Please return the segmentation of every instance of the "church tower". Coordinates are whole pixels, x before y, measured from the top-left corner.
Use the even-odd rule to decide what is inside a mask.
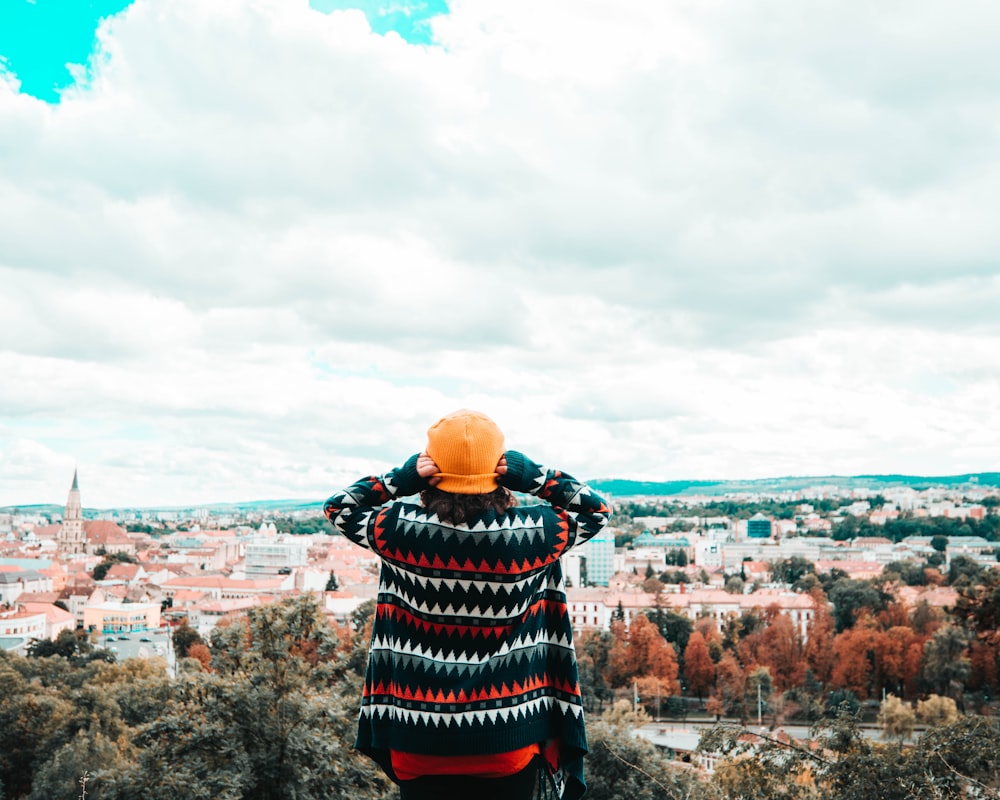
[[[69,492],[62,524],[58,537],[58,551],[60,555],[83,555],[86,551],[86,538],[82,513],[82,506],[77,473],[75,469],[72,485]]]

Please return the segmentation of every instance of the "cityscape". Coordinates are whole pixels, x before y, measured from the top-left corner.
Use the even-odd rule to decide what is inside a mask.
[[[611,526],[562,558],[585,705],[593,715],[628,709],[630,728],[667,760],[710,781],[724,781],[724,747],[710,747],[712,724],[727,721],[784,737],[808,737],[810,726],[840,706],[852,709],[866,736],[919,746],[919,735],[969,715],[993,717],[1000,694],[1000,640],[994,623],[1000,584],[1000,487],[972,480],[949,486],[881,486],[877,489],[816,485],[774,492],[617,496]],[[9,657],[34,658],[83,649],[109,662],[160,664],[169,677],[213,670],[228,628],[263,611],[307,601],[332,629],[358,647],[378,593],[379,558],[333,534],[317,505],[275,502],[197,509],[86,511],[81,476],[73,474],[63,509],[11,508],[0,515],[0,646]]]

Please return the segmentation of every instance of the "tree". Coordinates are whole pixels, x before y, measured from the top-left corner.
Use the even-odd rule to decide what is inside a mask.
[[[835,637],[833,647],[833,668],[831,674],[831,686],[848,689],[861,699],[866,699],[872,690],[875,630],[868,617],[866,622],[844,631]]]
[[[768,667],[759,666],[751,670],[746,678],[744,704],[746,709],[755,711],[759,722],[762,716],[769,708],[769,702],[773,689],[773,682]]]
[[[822,684],[828,683],[832,674],[833,658],[834,619],[821,588],[816,587],[812,594],[814,608],[812,617],[807,625],[807,632],[804,652],[807,664],[815,677]]]
[[[902,742],[912,733],[915,721],[915,714],[911,706],[894,695],[887,695],[880,708],[879,717],[879,723],[883,731],[883,738],[895,738]]]
[[[607,681],[613,687],[626,686],[640,679],[652,679],[656,683],[649,683],[645,693],[656,695],[657,689],[662,696],[679,693],[678,666],[674,649],[662,636],[654,624],[644,615],[635,615],[627,631],[621,622],[612,623],[612,632],[615,640],[609,653]]]
[[[658,607],[653,614],[652,619],[665,640],[675,646],[677,653],[683,653],[687,645],[693,629],[693,624],[687,616],[672,610],[663,611]]]
[[[587,800],[661,800],[665,798],[691,798],[700,796],[701,789],[695,776],[677,769],[676,764],[646,740],[633,735],[629,725],[600,718],[589,725],[588,734],[590,752],[587,758]]]
[[[972,670],[967,653],[969,639],[967,634],[959,628],[950,625],[946,625],[937,630],[924,646],[923,677],[938,694],[960,696],[962,686]]]
[[[911,627],[893,626],[887,631],[874,631],[873,636],[873,660],[874,670],[873,683],[876,693],[883,688],[905,697],[910,697],[916,692],[925,638],[914,632]]]
[[[797,555],[792,557],[771,562],[771,576],[774,581],[790,585],[797,583],[804,576],[811,573],[815,573],[815,564],[804,558]]]
[[[580,688],[585,711],[589,713],[600,712],[613,696],[604,676],[608,666],[608,660],[613,638],[608,631],[585,630],[576,640],[575,645],[577,654]]]
[[[767,624],[759,633],[759,645],[757,649],[757,663],[767,667],[778,691],[784,692],[801,683],[806,667],[802,638],[796,625],[787,614],[779,612],[776,606],[767,610]]]
[[[716,666],[715,689],[713,696],[721,713],[738,715],[743,722],[746,718],[745,693],[746,685],[746,677],[736,658],[731,653],[726,652]]]
[[[328,580],[325,587],[325,591],[335,592],[339,590],[339,583],[334,571],[331,570]]]
[[[191,646],[197,644],[204,644],[204,641],[199,633],[194,629],[190,627],[186,619],[179,625],[175,628],[172,634],[172,642],[177,659],[187,658]]]
[[[956,587],[959,594],[953,614],[972,638],[969,655],[970,661],[969,687],[991,690],[994,696],[1000,693],[1000,570],[994,569],[983,575],[980,585],[965,584]]]
[[[996,797],[1000,782],[1000,724],[994,718],[964,718],[951,725],[930,729],[909,749],[898,744],[876,744],[862,734],[853,718],[842,716],[817,729],[818,740],[815,748],[798,747],[733,726],[718,726],[703,735],[699,749],[728,757],[718,765],[710,788],[729,798],[764,800],[955,800],[971,797]]]
[[[53,656],[57,656],[68,659],[77,664],[85,663],[95,648],[87,641],[85,632],[62,630],[53,641],[49,639],[33,640],[28,647],[28,656],[34,658],[43,658]]]
[[[948,567],[948,583],[954,587],[965,585],[975,585],[982,582],[984,570],[975,560],[967,556],[961,555],[952,558]]]
[[[829,600],[833,603],[837,631],[840,632],[854,625],[859,612],[866,609],[873,614],[885,609],[885,598],[877,589],[867,582],[848,579],[842,579],[833,584],[828,593]]]
[[[107,573],[112,566],[121,563],[137,563],[137,559],[129,553],[121,552],[116,552],[111,554],[101,553],[104,557],[102,561],[95,566],[92,575],[95,581],[100,581],[105,579]]]
[[[930,726],[938,726],[951,724],[958,720],[959,716],[956,703],[952,698],[931,694],[928,698],[917,702],[916,717],[924,724]]]
[[[313,598],[305,596],[251,610],[245,618],[213,629],[211,672],[187,672],[180,675],[174,701],[155,722],[145,727],[138,738],[139,752],[134,764],[109,780],[108,800],[151,800],[165,796],[182,800],[317,800],[331,797],[390,798],[390,783],[370,760],[349,748],[361,689],[347,671],[345,657]]]
[[[704,637],[700,631],[694,631],[689,637],[687,646],[683,651],[684,673],[687,686],[701,701],[706,693],[712,688],[715,676],[715,666],[711,658],[708,646]]]

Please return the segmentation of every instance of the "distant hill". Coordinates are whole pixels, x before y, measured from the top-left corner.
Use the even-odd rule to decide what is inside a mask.
[[[944,476],[918,476],[897,474],[842,476],[794,476],[747,480],[707,480],[641,481],[625,479],[598,479],[587,482],[599,491],[615,497],[704,495],[719,496],[736,493],[770,493],[792,491],[818,486],[832,486],[842,489],[866,488],[876,491],[892,487],[908,487],[919,490],[935,487],[949,488],[964,487],[1000,487],[1000,471]],[[105,509],[84,508],[86,518],[100,517],[114,511],[122,512],[157,511],[183,513],[203,509],[218,515],[252,512],[268,513],[277,516],[302,512],[321,513],[322,499],[268,499],[221,503]],[[55,516],[62,516],[64,506],[55,504],[0,506],[0,513],[17,511]]]
[[[867,488],[875,491],[895,487],[906,487],[921,490],[933,487],[952,488],[967,486],[971,488],[977,486],[1000,487],[1000,472],[990,472],[945,476],[874,475],[840,476],[801,476],[746,480],[703,480],[655,482],[618,479],[601,479],[588,481],[596,490],[616,497],[645,496],[708,495],[717,496],[734,493],[768,493],[794,491],[817,486],[834,486],[841,489]]]

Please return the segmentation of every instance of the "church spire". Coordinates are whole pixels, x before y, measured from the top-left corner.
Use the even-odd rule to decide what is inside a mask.
[[[81,495],[78,483],[78,472],[75,468],[71,489],[68,494],[63,520],[57,538],[58,552],[62,555],[77,555],[86,553],[86,535],[82,510]]]

